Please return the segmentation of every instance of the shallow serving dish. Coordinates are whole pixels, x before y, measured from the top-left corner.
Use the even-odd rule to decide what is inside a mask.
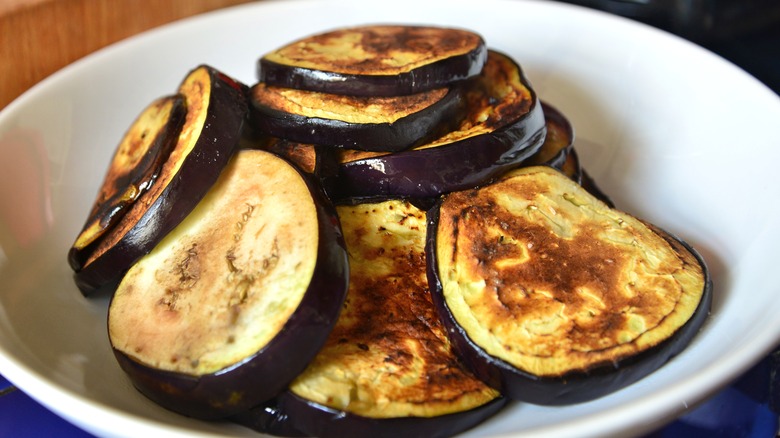
[[[347,24],[394,22],[456,25],[482,32],[489,46],[517,58],[540,96],[568,116],[575,125],[578,151],[585,167],[619,207],[649,220],[687,240],[705,256],[716,284],[712,316],[690,347],[657,372],[630,387],[593,402],[554,408],[515,404],[466,436],[518,435],[535,436],[635,435],[661,425],[731,381],[780,342],[780,277],[775,277],[776,250],[780,245],[780,185],[775,174],[780,154],[775,130],[780,116],[780,99],[758,81],[714,55],[680,39],[642,25],[594,11],[554,2],[521,0],[469,0],[397,1],[381,6],[359,0],[258,2],[182,21],[121,42],[73,64],[33,88],[0,112],[0,372],[27,393],[82,428],[99,435],[134,436],[191,436],[204,435],[257,436],[253,432],[235,425],[194,421],[162,410],[135,391],[118,367],[109,348],[106,331],[107,299],[83,299],[73,282],[65,255],[85,217],[114,148],[135,115],[153,99],[171,92],[190,69],[205,62],[247,83],[253,83],[256,57],[273,48],[304,35]]]

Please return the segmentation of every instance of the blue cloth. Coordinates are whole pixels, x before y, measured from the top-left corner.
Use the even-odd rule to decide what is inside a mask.
[[[0,375],[0,437],[48,437],[71,438],[89,438],[93,436],[57,416],[39,404],[20,390],[16,389],[4,378]]]
[[[705,437],[710,438],[772,438],[776,436],[780,427],[777,406],[772,403],[780,394],[776,391],[780,385],[778,378],[780,361],[775,360],[780,353],[778,352],[759,363],[737,381],[708,400],[690,413],[685,415],[666,427],[645,438]]]

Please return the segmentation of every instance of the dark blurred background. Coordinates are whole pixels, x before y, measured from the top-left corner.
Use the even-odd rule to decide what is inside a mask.
[[[739,66],[780,94],[780,0],[559,0],[566,2],[602,10],[633,19],[669,31],[692,41],[718,54]]]

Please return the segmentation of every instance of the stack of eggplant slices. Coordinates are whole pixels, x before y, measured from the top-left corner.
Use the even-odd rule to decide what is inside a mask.
[[[257,63],[258,82],[250,87],[205,64],[189,71],[176,91],[152,102],[135,120],[118,145],[91,212],[68,254],[76,283],[85,296],[111,295],[107,332],[119,365],[139,392],[166,409],[197,419],[236,422],[264,433],[285,436],[450,436],[476,426],[512,402],[558,405],[586,402],[620,389],[658,369],[691,341],[709,314],[712,286],[706,266],[697,251],[670,233],[617,209],[581,168],[573,147],[574,131],[566,117],[538,98],[515,59],[488,48],[483,37],[469,30],[429,26],[371,25],[338,29],[303,38],[262,56]]]

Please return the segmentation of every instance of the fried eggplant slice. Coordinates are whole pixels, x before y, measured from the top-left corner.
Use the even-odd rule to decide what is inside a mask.
[[[215,184],[194,210],[149,253],[130,268],[112,298],[108,318],[109,338],[119,364],[139,391],[165,408],[194,418],[213,419],[235,415],[272,398],[300,373],[323,344],[337,318],[347,292],[348,271],[347,256],[335,211],[319,187],[286,161],[263,150],[242,150],[236,154]]]
[[[339,29],[307,37],[266,54],[258,60],[257,73],[259,80],[273,86],[356,96],[394,96],[412,94],[443,87],[466,79],[479,73],[486,59],[486,45],[481,36],[471,31],[461,29],[427,26],[371,25]]]
[[[304,91],[290,88],[271,86],[265,83],[257,83],[251,89],[251,121],[256,130],[267,134],[297,142],[323,145],[341,148],[391,152],[406,149],[431,138],[449,126],[453,119],[457,119],[461,111],[460,87],[444,87],[409,95],[384,97],[366,96],[349,96],[323,92]]]
[[[75,240],[68,257],[72,269],[79,270],[90,246],[116,224],[138,198],[151,188],[177,140],[185,119],[186,107],[183,96],[173,95],[157,99],[145,108],[133,123],[123,137],[114,154],[90,213],[82,230]]]
[[[500,180],[483,188],[449,194],[432,210],[426,253],[430,261],[429,277],[435,301],[463,360],[481,377],[509,397],[533,403],[554,405],[587,401],[615,391],[651,373],[687,346],[707,317],[711,301],[711,282],[704,260],[685,243],[625,213],[608,207],[566,176],[546,165],[515,169]]]
[[[75,281],[82,293],[88,295],[100,289],[113,289],[130,266],[149,251],[192,210],[216,180],[237,147],[248,111],[246,99],[246,87],[206,64],[190,71],[179,87],[178,93],[184,97],[187,106],[185,121],[170,153],[161,168],[153,184],[133,202],[119,220],[93,244],[75,271]]]
[[[465,116],[455,128],[432,141],[409,150],[388,154],[367,153],[355,151],[340,151],[340,178],[334,196],[341,198],[383,196],[420,197],[436,196],[450,191],[470,188],[483,183],[518,165],[537,152],[543,143],[546,131],[543,109],[539,99],[518,64],[508,56],[491,50],[484,68],[480,75],[464,85]]]
[[[359,436],[385,436],[426,437],[449,436],[474,426],[500,409],[506,401],[499,393],[474,377],[457,359],[434,308],[427,285],[424,249],[426,226],[426,213],[405,200],[337,206],[349,254],[350,268],[349,290],[343,310],[325,345],[306,369],[277,400],[276,415],[289,420],[263,423],[273,427],[293,428],[312,436],[326,437]],[[266,408],[259,414],[270,415]]]

